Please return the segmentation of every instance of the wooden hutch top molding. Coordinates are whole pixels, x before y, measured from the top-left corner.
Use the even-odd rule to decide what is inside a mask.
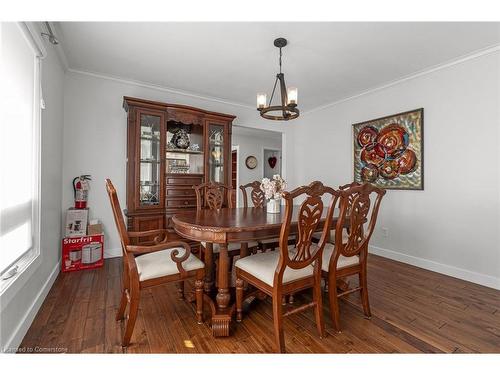
[[[125,96],[124,95],[123,108],[128,112],[130,106],[137,106],[150,109],[164,111],[170,109],[176,109],[195,113],[199,115],[202,114],[209,116],[223,117],[230,121],[234,120],[237,116],[217,112],[209,111],[194,107],[185,105],[173,104],[160,102],[137,98]]]

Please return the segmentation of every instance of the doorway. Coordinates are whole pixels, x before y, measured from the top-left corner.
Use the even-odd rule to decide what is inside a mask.
[[[269,150],[270,154],[267,158],[276,156],[276,162],[272,171],[271,178],[273,174],[283,173],[284,169],[282,166],[284,161],[282,148],[283,140],[282,133],[279,132],[240,126],[233,126],[231,139],[232,143],[232,151],[236,151],[236,155],[232,155],[231,162],[232,171],[228,182],[236,189],[236,207],[242,206],[243,200],[243,195],[238,186],[255,181],[261,181],[264,176],[264,170],[267,164],[270,169],[269,161],[264,159],[264,150]],[[253,163],[247,165],[246,161],[250,158],[253,159]],[[236,184],[233,183],[236,176]]]
[[[263,177],[266,178],[272,179],[273,175],[281,175],[281,150],[277,149],[263,148],[263,165],[264,163],[263,172]]]

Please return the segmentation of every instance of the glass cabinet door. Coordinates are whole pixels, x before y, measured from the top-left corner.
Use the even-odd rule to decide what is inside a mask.
[[[139,205],[143,206],[158,206],[160,203],[160,146],[161,116],[143,113],[140,113],[140,179],[139,183],[140,187]]]
[[[225,171],[224,149],[226,140],[225,137],[224,126],[215,124],[209,124],[208,131],[208,156],[209,178],[211,182],[225,183],[225,177],[226,169]]]

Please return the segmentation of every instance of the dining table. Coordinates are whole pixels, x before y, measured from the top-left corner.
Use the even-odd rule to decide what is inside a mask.
[[[282,206],[279,213],[268,213],[265,207],[261,208],[250,207],[246,208],[238,208],[204,209],[198,211],[173,215],[172,219],[174,230],[181,236],[189,240],[216,244],[220,246],[216,280],[216,291],[215,298],[209,298],[212,312],[211,327],[213,335],[217,337],[230,336],[230,327],[235,308],[234,301],[230,292],[230,259],[228,253],[228,243],[242,243],[241,257],[248,256],[248,248],[245,244],[250,241],[279,237],[282,224],[285,218],[285,210]],[[297,234],[297,221],[299,206],[293,208],[293,211],[289,235]],[[324,207],[318,230],[322,230],[327,216],[328,207]],[[331,227],[336,225],[337,218],[335,211]]]

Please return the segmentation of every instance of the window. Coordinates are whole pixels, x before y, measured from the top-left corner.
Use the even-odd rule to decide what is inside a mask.
[[[0,190],[0,281],[1,291],[5,288],[6,280],[13,279],[39,254],[39,214],[40,110],[40,59],[42,50],[38,48],[29,26],[23,23],[2,23],[0,27],[2,63],[1,70],[2,94],[2,122],[0,126],[0,159],[1,167]]]

